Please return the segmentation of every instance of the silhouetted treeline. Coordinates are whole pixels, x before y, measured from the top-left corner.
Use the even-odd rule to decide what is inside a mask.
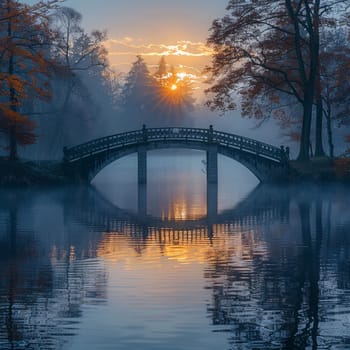
[[[31,6],[16,0],[7,0],[0,2],[0,125],[2,153],[7,153],[10,159],[18,159],[18,146],[33,145],[21,151],[21,156],[37,159],[50,159],[62,156],[62,148],[83,142],[89,139],[131,128],[140,128],[143,123],[161,125],[177,124],[192,107],[191,84],[187,79],[179,79],[174,70],[165,77],[150,74],[146,64],[139,56],[124,81],[111,68],[107,59],[108,52],[103,44],[107,38],[105,31],[95,30],[89,33],[81,26],[82,15],[74,9],[62,6],[61,2],[57,0],[39,2]]]

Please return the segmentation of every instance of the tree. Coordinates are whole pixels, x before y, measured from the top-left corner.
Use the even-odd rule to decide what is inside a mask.
[[[158,126],[180,125],[178,124],[189,119],[187,113],[193,109],[194,99],[192,95],[193,88],[190,80],[186,77],[179,78],[173,66],[169,73],[167,70],[167,64],[164,57],[160,60],[158,68],[155,73],[151,75],[144,60],[141,56],[137,56],[137,60],[133,63],[132,67],[127,76],[120,95],[119,103],[125,116],[129,117],[129,127],[131,119],[134,123],[136,128],[143,124]]]
[[[76,127],[84,128],[90,118],[89,111],[93,111],[91,96],[91,92],[87,83],[91,77],[95,77],[97,81],[103,76],[107,76],[108,65],[107,56],[107,51],[102,43],[106,38],[106,33],[96,30],[89,34],[85,32],[81,25],[82,17],[80,13],[69,7],[59,7],[51,19],[52,31],[57,33],[53,42],[52,55],[55,61],[59,63],[59,68],[56,72],[54,83],[56,92],[53,101],[55,113],[55,118],[54,135],[52,135],[52,149],[60,148],[72,142],[77,142],[68,136],[69,127],[73,121],[77,123]],[[77,112],[79,105],[84,111]],[[84,116],[78,121],[77,116]],[[83,106],[89,106],[86,110]]]
[[[120,97],[120,105],[124,113],[130,120],[136,123],[135,127],[141,126],[138,123],[147,123],[154,117],[156,109],[157,83],[155,79],[151,75],[144,60],[141,56],[137,56],[136,60],[133,64],[125,80]]]
[[[211,74],[212,87],[208,89],[208,93],[212,93],[214,97],[209,101],[209,105],[214,109],[225,111],[237,108],[233,96],[234,91],[242,97],[243,115],[253,111],[256,117],[261,118],[264,111],[263,107],[271,102],[284,110],[285,106],[279,104],[281,94],[287,96],[290,103],[298,103],[302,106],[301,125],[301,130],[298,159],[304,161],[309,160],[309,154],[311,127],[314,105],[317,105],[316,130],[316,147],[317,153],[322,154],[322,107],[320,69],[320,28],[323,24],[334,25],[334,21],[330,19],[331,10],[344,5],[349,1],[324,1],[316,0],[312,1],[300,0],[270,1],[264,0],[250,1],[230,0],[227,9],[230,13],[221,19],[214,21],[208,43],[214,50],[212,65],[207,69]]]
[[[82,17],[80,13],[69,7],[60,7],[56,12],[53,18],[54,23],[53,28],[57,34],[54,44],[54,56],[57,61],[61,63],[62,69],[61,73],[68,86],[64,96],[62,109],[64,110],[68,103],[73,90],[76,84],[79,84],[79,72],[90,71],[96,67],[100,67],[104,68],[108,67],[107,56],[107,51],[103,45],[103,42],[106,38],[106,33],[96,30],[89,34],[85,32],[81,25]]]
[[[162,56],[158,66],[158,68],[155,74],[156,79],[161,83],[162,83],[162,79],[168,78],[167,77],[167,68],[165,58],[166,57]]]
[[[176,71],[174,66],[170,66],[170,73],[163,69],[166,65],[165,58],[162,58],[155,76],[158,83],[156,101],[157,99],[157,110],[162,124],[171,125],[175,125],[188,119],[188,112],[193,111],[195,100],[193,97],[193,85],[187,75],[180,75],[181,79]],[[163,71],[161,78],[158,73],[158,72]]]
[[[17,144],[31,144],[35,142],[35,124],[21,110],[28,99],[48,99],[50,95],[49,80],[52,69],[52,63],[47,56],[45,50],[49,45],[51,39],[49,25],[48,13],[57,1],[40,2],[33,6],[26,5],[14,0],[1,1],[0,8],[0,64],[1,68],[0,79],[0,130],[9,138],[9,159],[17,159]]]

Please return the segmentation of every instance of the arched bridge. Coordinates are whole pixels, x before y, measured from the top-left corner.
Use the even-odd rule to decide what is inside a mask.
[[[90,182],[96,175],[100,171],[109,164],[116,160],[133,153],[138,153],[138,178],[139,184],[145,184],[147,180],[147,151],[156,149],[175,148],[183,148],[207,151],[207,183],[217,183],[218,174],[217,159],[218,153],[237,161],[246,167],[262,182],[272,182],[286,180],[288,173],[288,162],[289,154],[283,147],[279,148],[256,140],[220,131],[214,130],[211,125],[209,129],[176,127],[158,128],[148,128],[144,127],[140,130],[126,132],[101,138],[64,150],[64,161],[66,175],[78,181]]]

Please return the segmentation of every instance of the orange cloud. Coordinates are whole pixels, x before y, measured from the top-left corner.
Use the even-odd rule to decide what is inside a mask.
[[[158,57],[163,56],[175,56],[198,57],[206,57],[211,56],[212,52],[203,42],[194,42],[186,40],[180,40],[173,44],[157,44],[153,43],[147,44],[142,41],[143,40],[129,37],[125,37],[120,39],[110,39],[105,42],[106,47],[109,51],[110,56],[140,55],[145,56],[154,56]]]
[[[119,72],[128,72],[137,55],[143,56],[152,74],[156,71],[161,56],[166,56],[168,65],[174,66],[178,74],[185,74],[192,81],[194,89],[198,92],[197,94],[199,97],[204,89],[203,84],[206,78],[203,74],[203,69],[209,62],[209,58],[213,52],[202,42],[194,42],[187,40],[179,40],[173,43],[168,44],[156,43],[145,43],[144,39],[128,37],[122,38],[113,38],[106,41],[105,45],[109,53],[109,59],[112,67]]]

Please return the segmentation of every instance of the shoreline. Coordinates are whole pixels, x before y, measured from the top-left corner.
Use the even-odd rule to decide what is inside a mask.
[[[0,187],[27,187],[31,186],[38,187],[67,185],[71,182],[64,174],[62,161],[39,161],[21,160],[11,161],[4,159],[0,159]]]
[[[290,170],[290,177],[289,182],[298,184],[314,182],[322,184],[323,183],[350,183],[350,158],[338,158],[332,159],[323,157],[321,158],[314,158],[307,162],[301,162],[296,160],[292,160],[289,162]]]
[[[27,187],[31,186],[38,187],[54,186],[71,185],[75,183],[64,174],[63,162],[59,161],[40,161],[22,160],[10,161],[0,157],[0,188],[13,187]],[[341,183],[350,184],[350,158],[338,158],[334,160],[327,158],[316,158],[306,163],[299,162],[295,160],[291,160],[289,164],[290,170],[289,178],[286,181],[276,182],[276,184],[296,184],[313,183],[326,184]]]

